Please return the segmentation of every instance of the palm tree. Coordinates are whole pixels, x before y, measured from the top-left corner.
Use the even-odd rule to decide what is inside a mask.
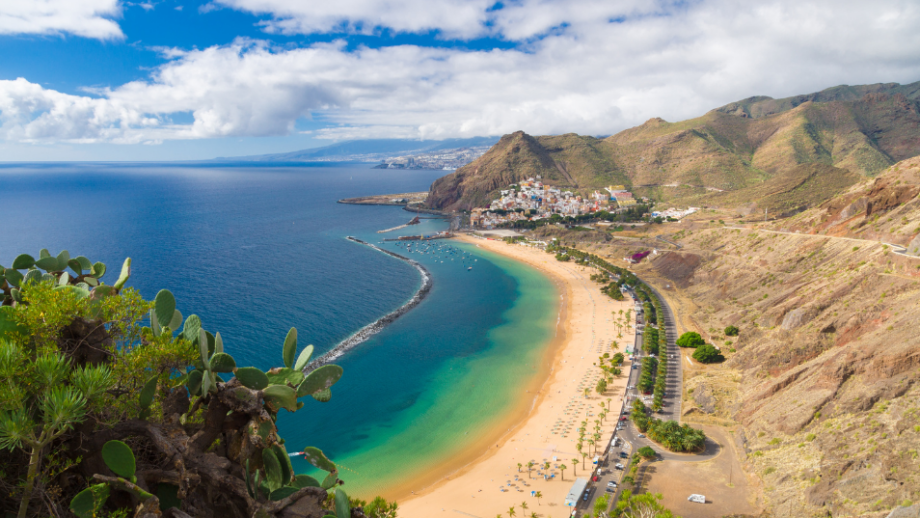
[[[528,473],[529,479],[531,478],[531,474],[532,468],[534,464],[533,462],[528,462],[527,465],[528,469]]]
[[[538,518],[538,514],[537,516],[536,512],[532,512],[529,518]]]
[[[526,501],[525,501],[521,503],[521,507],[522,511],[526,511],[528,508]]]
[[[585,469],[584,464],[585,466],[585,459],[587,456],[587,454],[583,452],[581,452],[582,457],[582,461],[583,469]]]
[[[541,491],[536,491],[535,495],[534,493],[535,499],[536,497],[538,501],[538,505],[540,505],[540,500],[543,496]]]
[[[573,476],[577,476],[577,472],[575,471],[577,467],[578,459],[573,457],[572,462]]]
[[[590,390],[589,388],[585,388],[583,392],[584,392],[584,397],[587,398],[590,392]]]
[[[560,464],[559,468],[561,473],[561,476],[562,477],[559,479],[564,481],[564,472],[567,467],[565,464]]]
[[[509,518],[513,518],[516,514],[516,512],[514,506],[513,506],[511,507],[510,507],[507,513],[508,513]]]
[[[520,472],[522,467],[522,463],[517,463],[518,471],[519,472]]]

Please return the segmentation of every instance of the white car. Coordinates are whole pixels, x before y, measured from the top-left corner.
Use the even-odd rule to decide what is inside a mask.
[[[609,487],[616,488],[617,486],[616,482],[612,481],[611,481],[606,485]]]

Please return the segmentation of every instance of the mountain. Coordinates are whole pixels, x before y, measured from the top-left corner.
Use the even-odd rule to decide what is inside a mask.
[[[463,139],[427,140],[397,139],[375,139],[346,141],[327,146],[283,153],[235,157],[219,157],[218,160],[225,160],[229,158],[238,161],[293,162],[327,160],[377,160],[396,156],[418,154],[472,147],[490,146],[496,143],[497,137],[475,137]]]
[[[776,204],[775,190],[761,186],[777,176],[780,184],[789,184],[791,179],[817,180],[821,187],[813,190],[819,200],[804,195],[805,206],[826,200],[861,177],[873,176],[896,162],[920,154],[920,82],[904,85],[894,83],[858,86],[839,86],[815,93],[782,99],[754,97],[719,107],[698,118],[673,123],[657,118],[604,139],[574,135],[533,137],[522,132],[504,136],[487,154],[432,184],[428,205],[444,209],[467,209],[487,203],[500,187],[539,173],[546,183],[580,189],[594,189],[614,183],[627,185],[637,193],[663,201],[687,204],[755,203],[763,199],[764,209]],[[821,174],[815,175],[817,170],[799,167],[806,164],[822,164]],[[789,207],[781,210],[801,210],[802,206]],[[727,197],[722,191],[736,194]]]
[[[901,161],[872,178],[865,178],[821,204],[786,219],[752,225],[710,223],[711,215],[699,215],[671,228],[668,238],[683,247],[660,253],[634,269],[641,278],[652,280],[678,309],[680,331],[698,331],[727,354],[725,365],[684,370],[683,422],[731,424],[744,465],[769,489],[763,495],[771,516],[883,517],[920,491],[917,463],[913,456],[920,433],[920,339],[916,327],[920,314],[920,156]],[[730,324],[742,329],[738,337],[724,336],[723,329]],[[629,250],[613,249],[607,254],[612,258],[623,257]]]
[[[520,131],[504,137],[483,156],[453,173],[439,179],[432,185],[427,204],[433,207],[451,210],[459,208],[466,209],[487,204],[495,192],[508,185],[529,177],[541,176],[544,182],[554,185],[572,187],[597,186],[623,183],[628,180],[613,158],[612,147],[608,142],[591,137],[572,134],[553,136],[533,137]]]

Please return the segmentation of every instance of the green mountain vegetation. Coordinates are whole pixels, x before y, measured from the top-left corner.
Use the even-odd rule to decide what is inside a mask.
[[[298,348],[297,331],[292,328],[278,350],[283,366],[266,371],[240,365],[224,350],[221,334],[207,331],[198,315],[183,317],[171,292],[162,289],[151,303],[141,298],[137,291],[125,286],[130,276],[130,258],[126,261],[115,284],[105,285],[106,265],[62,252],[56,256],[42,249],[37,260],[28,254],[19,255],[8,269],[0,265],[0,464],[0,508],[5,516],[134,516],[138,517],[309,516],[332,518],[365,517],[360,501],[347,497],[336,465],[316,448],[306,447],[304,457],[325,474],[321,479],[296,474],[275,423],[280,412],[310,411],[308,405],[329,402],[333,386],[343,374],[340,366],[309,364],[313,346]],[[377,499],[367,509],[394,510],[393,505]]]
[[[907,85],[891,84],[834,87],[817,93],[781,99],[754,97],[718,108],[698,118],[672,123],[656,118],[602,140],[573,134],[533,137],[522,132],[504,136],[489,152],[470,164],[434,182],[427,201],[430,207],[452,210],[486,205],[503,187],[527,177],[540,175],[547,184],[587,190],[624,183],[638,194],[673,204],[715,206],[755,205],[758,210],[795,211],[823,202],[864,177],[875,175],[896,162],[920,154],[920,141],[916,136],[920,121],[920,82]]]

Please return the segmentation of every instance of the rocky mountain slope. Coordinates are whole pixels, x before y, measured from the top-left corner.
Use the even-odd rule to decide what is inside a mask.
[[[920,501],[920,337],[920,258],[899,252],[892,244],[912,245],[920,241],[920,157],[902,162],[795,218],[757,225],[720,224],[710,219],[724,217],[707,211],[692,221],[672,225],[670,238],[684,247],[662,250],[636,272],[654,283],[676,307],[684,330],[695,330],[720,347],[728,358],[724,365],[695,368],[685,375],[684,419],[719,419],[732,422],[750,468],[763,479],[771,516],[883,517],[895,506]],[[725,337],[722,330],[730,324],[742,329],[739,337]],[[622,247],[603,245],[612,260],[623,255]]]
[[[781,174],[801,174],[802,179],[812,178],[814,171],[796,169],[803,164],[821,164],[835,169],[822,169],[836,177],[822,185],[834,185],[833,189],[822,188],[805,197],[806,205],[785,208],[795,211],[825,200],[861,177],[875,175],[893,163],[920,154],[920,82],[907,85],[889,84],[837,87],[807,95],[778,100],[765,97],[755,97],[724,106],[695,119],[672,123],[657,118],[602,140],[573,134],[536,138],[520,132],[504,136],[486,155],[433,183],[428,203],[432,207],[448,209],[479,207],[495,196],[497,189],[525,177],[539,175],[549,184],[588,189],[602,187],[614,183],[624,183],[642,195],[683,204],[716,205],[744,202],[756,203],[771,193],[753,189]],[[771,207],[771,201],[765,200],[763,209]],[[723,192],[736,193],[740,196],[725,196]]]

